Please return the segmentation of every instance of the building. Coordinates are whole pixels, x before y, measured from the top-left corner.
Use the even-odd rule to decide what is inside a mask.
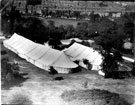
[[[16,8],[18,10],[22,13],[25,13],[26,1],[27,0],[14,0],[13,4]]]
[[[131,9],[131,6],[128,6],[128,3],[125,7],[122,2],[118,2],[96,1],[88,1],[66,0],[42,0],[40,6],[39,4],[34,6],[30,5],[28,6],[28,10],[30,13],[33,12],[40,12],[40,14],[42,10],[46,10],[46,9],[50,11],[69,11],[73,12],[74,11],[78,11],[84,13],[88,13],[88,14],[94,11],[94,12],[104,16],[104,15],[111,14],[115,17],[115,16],[118,17],[116,16],[126,13],[124,12],[134,11],[134,9]],[[14,0],[14,4],[17,8],[18,9],[22,12],[25,12],[26,0]],[[132,4],[133,6],[133,3]]]
[[[78,1],[74,0],[76,1],[72,0],[42,0],[42,3],[43,9],[47,9],[51,11],[78,11],[88,13],[90,13],[94,11],[95,13],[99,13],[101,15],[106,15],[108,13],[113,13],[113,15],[116,14],[116,15],[120,14],[120,15],[124,13],[125,12],[125,8],[120,4],[119,4],[112,2],[95,1]]]

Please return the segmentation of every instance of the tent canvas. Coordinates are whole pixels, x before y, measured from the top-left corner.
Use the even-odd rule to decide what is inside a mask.
[[[17,39],[15,42],[11,43],[8,43],[9,49],[14,52],[14,46],[19,44],[22,39],[23,38],[21,38]]]
[[[4,41],[4,45],[9,46],[6,48],[10,47],[8,48],[13,51],[19,55],[20,57],[24,58],[28,61],[32,63],[36,66],[38,67],[49,71],[50,66],[52,66],[60,73],[69,73],[71,68],[75,68],[79,65],[76,64],[68,58],[68,56],[62,51],[57,50],[53,49],[46,45],[45,46],[43,45],[38,44],[31,41],[23,37],[16,34],[15,34],[11,37],[12,38]],[[19,42],[23,41],[22,42],[22,43]],[[18,37],[15,37],[16,36]]]
[[[15,42],[12,44],[11,45],[11,50],[16,53],[17,51],[17,46],[22,45],[23,42],[27,43],[25,41],[27,40],[22,37],[20,38]]]
[[[66,56],[64,52],[61,52],[60,56],[52,63],[52,66],[64,68],[74,68],[78,66],[78,65],[74,63],[69,59],[67,55]]]
[[[41,45],[39,44],[35,49],[26,54],[26,55],[25,59],[33,64],[34,64],[36,60],[40,59],[48,50],[49,52],[50,47],[48,46]]]
[[[11,49],[11,45],[19,39],[20,39],[20,36],[15,33],[15,35],[14,33],[10,39],[4,40],[4,43],[3,43],[5,47],[8,47],[6,48]]]
[[[52,65],[52,67],[53,65],[55,69],[60,73],[69,73],[70,72],[72,68],[74,68],[78,67],[78,65],[71,61],[67,55],[66,56],[64,52],[61,52],[61,55],[56,59],[57,60],[53,62]]]
[[[25,47],[21,47],[23,48],[16,50],[18,51],[18,55],[23,58],[26,58],[26,54],[35,49],[38,45],[39,44],[33,43],[29,43],[25,45],[23,46]]]
[[[28,40],[25,40],[23,41],[17,45],[15,47],[14,45],[14,49],[13,47],[15,53],[19,53],[18,52],[17,50],[23,48],[21,47],[25,46],[25,43],[28,43]]]
[[[86,46],[76,43],[75,43],[68,48],[69,49],[64,50],[65,54],[68,54],[66,55],[70,56],[73,61],[77,60],[81,61],[79,63],[79,65],[85,68],[87,68],[85,64],[83,63],[83,59],[87,59],[92,65],[92,70],[99,70],[101,67],[100,66],[102,62],[102,58],[101,54],[100,54],[92,48],[90,48]]]
[[[45,55],[43,56],[39,59],[35,61],[35,65],[44,69],[48,70],[51,65],[60,55],[60,51],[54,49],[50,49],[47,53],[43,54]]]
[[[35,61],[35,65],[39,67],[48,71],[49,71],[50,66],[51,66],[55,67],[53,68],[56,69],[58,73],[69,73],[72,68],[76,68],[78,65],[74,63],[74,62],[69,59],[67,55],[65,55],[65,53],[61,51],[49,48],[51,49],[45,53],[41,58]]]

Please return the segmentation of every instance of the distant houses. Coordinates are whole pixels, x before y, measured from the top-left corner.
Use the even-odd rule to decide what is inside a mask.
[[[41,13],[42,15],[42,11],[51,11],[55,12],[58,11],[62,11],[71,12],[78,11],[82,13],[86,13],[89,14],[94,11],[94,13],[96,13],[100,15],[100,16],[104,16],[119,17],[126,12],[135,12],[135,8],[134,4],[133,6],[127,6],[129,5],[124,6],[120,3],[111,2],[95,1],[84,1],[74,0],[76,1],[72,0],[41,0],[41,4],[33,5],[35,6],[29,5],[28,6],[28,13],[32,13],[34,12]],[[16,6],[18,10],[20,10],[21,13],[25,13],[26,6],[27,0],[14,0],[14,6]]]

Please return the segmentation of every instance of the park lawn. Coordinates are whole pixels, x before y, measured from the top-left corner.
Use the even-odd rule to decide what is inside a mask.
[[[23,76],[27,78],[29,78],[28,79],[15,85],[7,89],[3,89],[1,90],[2,100],[2,104],[9,104],[13,101],[15,97],[23,97],[24,100],[28,101],[28,103],[39,104],[44,105],[42,104],[49,105],[67,105],[67,101],[66,103],[61,97],[61,94],[66,91],[75,90],[79,90],[96,89],[107,90],[111,92],[117,93],[126,100],[131,103],[134,103],[135,101],[135,78],[117,79],[105,79],[97,74],[96,71],[89,71],[85,69],[82,69],[82,71],[78,73],[68,74],[63,74],[51,75],[46,71],[38,68],[21,58],[19,57],[14,53],[8,50],[1,45],[1,50],[7,50],[8,52],[7,56],[12,60],[14,59],[14,60],[18,61],[20,68],[20,72],[23,73],[28,73],[28,75]],[[56,78],[57,76],[61,76],[65,79],[64,80],[58,81],[54,80],[55,76]],[[87,86],[86,84],[87,82]]]

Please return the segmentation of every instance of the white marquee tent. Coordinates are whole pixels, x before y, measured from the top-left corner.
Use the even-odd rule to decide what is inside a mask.
[[[25,59],[33,64],[34,64],[36,60],[40,59],[45,53],[46,55],[47,50],[48,52],[50,48],[49,46],[46,46],[39,44],[38,47],[37,47],[33,50],[30,52],[26,54]]]
[[[57,50],[53,49],[46,45],[46,46],[39,44],[33,42],[23,37],[16,34],[14,34],[11,38],[4,41],[4,46],[6,47],[17,54],[21,57],[25,59],[33,64],[38,67],[49,71],[50,66],[53,66],[58,72],[59,73],[69,73],[72,68],[76,68],[78,65],[76,64],[68,58],[68,56],[62,51]]]
[[[3,43],[5,47],[11,50],[12,50],[12,47],[11,46],[22,37],[20,36],[15,33],[14,35],[13,33],[13,35],[10,39],[6,40],[4,40],[4,43]]]
[[[79,65],[85,68],[87,68],[87,66],[83,63],[83,59],[85,59],[89,60],[89,61],[92,65],[92,67],[93,65],[92,70],[99,70],[101,67],[100,66],[102,62],[102,58],[101,54],[100,54],[92,48],[90,48],[86,46],[76,43],[75,43],[68,48],[64,50],[65,54],[66,54],[72,58],[70,59],[74,60],[72,61],[79,60]]]

